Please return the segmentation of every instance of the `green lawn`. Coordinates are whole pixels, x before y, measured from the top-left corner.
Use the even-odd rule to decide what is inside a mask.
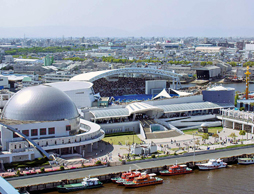
[[[194,135],[201,136],[203,135],[203,133],[199,133],[198,130],[198,129],[193,129],[189,130],[185,130],[184,131],[183,130],[184,134],[191,135],[194,133],[196,134]],[[210,127],[212,128],[208,128],[208,131],[211,133],[217,133],[218,130],[220,132],[224,129],[221,127]]]
[[[122,145],[125,145],[126,143],[129,144],[127,143],[132,144],[133,142],[133,136],[134,136],[134,143],[138,143],[140,144],[142,142],[138,137],[137,135],[122,135],[120,136],[118,136],[106,137],[102,139],[103,141],[108,142],[112,144],[113,143],[115,145],[119,145],[119,143],[120,141]]]

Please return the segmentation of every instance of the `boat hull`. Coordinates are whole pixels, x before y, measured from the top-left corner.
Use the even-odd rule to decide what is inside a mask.
[[[66,187],[66,185],[60,186],[57,187],[58,192],[61,193],[66,193],[76,191],[88,189],[92,189],[101,187],[103,186],[102,182],[101,184],[88,186],[81,186],[80,184],[76,184],[76,187],[75,184],[71,184],[73,185],[70,187]]]
[[[211,170],[225,168],[227,167],[227,165],[219,166],[204,166],[198,165],[199,170]]]
[[[117,181],[116,183],[121,186],[123,186],[125,181]]]
[[[110,180],[114,183],[115,183],[120,180],[121,180],[123,179],[119,177],[117,178],[113,178]]]
[[[252,159],[246,159],[244,160],[238,159],[238,164],[243,165],[247,165],[254,164],[254,160]]]
[[[163,182],[163,180],[160,180],[151,182],[145,183],[140,184],[142,183],[132,184],[125,184],[124,183],[125,187],[130,188],[135,188],[140,187],[153,185],[158,184],[162,184]]]
[[[171,173],[168,171],[160,171],[160,175],[165,176],[171,176],[176,175],[187,174],[192,173],[192,169],[191,171],[179,172]]]

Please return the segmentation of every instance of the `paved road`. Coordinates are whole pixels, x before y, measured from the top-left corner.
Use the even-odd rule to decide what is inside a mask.
[[[82,169],[78,171],[74,171],[70,172],[66,171],[61,172],[58,174],[42,174],[37,177],[32,176],[24,177],[20,178],[16,180],[7,179],[9,183],[15,187],[21,187],[30,185],[34,185],[46,183],[56,182],[60,180],[67,179],[74,179],[86,177],[90,175],[93,176],[106,175],[104,174],[116,173],[129,170],[129,168],[134,169],[143,169],[162,166],[167,165],[173,165],[176,161],[176,159],[178,163],[184,163],[188,162],[193,161],[193,155],[189,156],[177,156],[173,158],[151,161],[147,161],[136,163],[128,164],[120,166],[100,168],[90,169]],[[249,154],[254,153],[254,147],[250,147],[252,148],[247,148],[232,150],[223,151],[214,153],[208,153],[200,155],[195,155],[195,161],[206,160],[212,158],[218,158],[229,157],[244,154]]]

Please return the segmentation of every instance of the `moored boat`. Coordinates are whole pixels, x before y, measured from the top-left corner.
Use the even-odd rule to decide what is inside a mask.
[[[210,159],[207,163],[201,164],[197,164],[198,168],[201,170],[207,170],[218,169],[227,167],[227,163],[223,162],[223,160],[219,159],[215,160],[217,159]]]
[[[145,174],[147,175],[142,175],[138,177],[134,178],[134,180],[132,181],[124,182],[123,184],[128,188],[133,188],[147,186],[152,185],[159,184],[163,183],[163,179],[158,177],[153,177],[157,175],[155,174]]]
[[[124,179],[117,180],[116,183],[120,185],[123,185],[124,182],[132,181],[137,177],[138,177],[143,173],[138,172],[140,171],[134,171],[136,172],[132,172],[131,175],[128,176]]]
[[[238,164],[241,164],[245,165],[250,164],[254,164],[254,157],[252,158],[238,158]]]
[[[103,183],[100,182],[98,178],[84,178],[82,182],[81,183],[69,184],[65,184],[57,186],[57,189],[59,193],[65,193],[75,191],[81,190],[90,189],[101,187],[103,186]]]
[[[168,170],[160,171],[160,174],[163,175],[174,175],[187,174],[192,172],[192,169],[187,167],[187,165],[176,165],[178,164],[174,165],[168,168]]]
[[[110,180],[114,183],[116,183],[118,181],[122,181],[126,179],[128,175],[129,177],[132,173],[130,170],[129,172],[123,173],[122,173],[121,177],[110,178],[112,179]]]

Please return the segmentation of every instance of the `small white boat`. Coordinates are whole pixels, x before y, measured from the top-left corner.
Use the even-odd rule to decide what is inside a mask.
[[[252,158],[238,158],[238,164],[241,164],[245,165],[250,164],[254,164],[254,157]]]
[[[209,170],[223,168],[227,167],[227,163],[223,162],[223,160],[219,159],[210,159],[207,163],[201,164],[197,164],[198,168],[201,170]]]

